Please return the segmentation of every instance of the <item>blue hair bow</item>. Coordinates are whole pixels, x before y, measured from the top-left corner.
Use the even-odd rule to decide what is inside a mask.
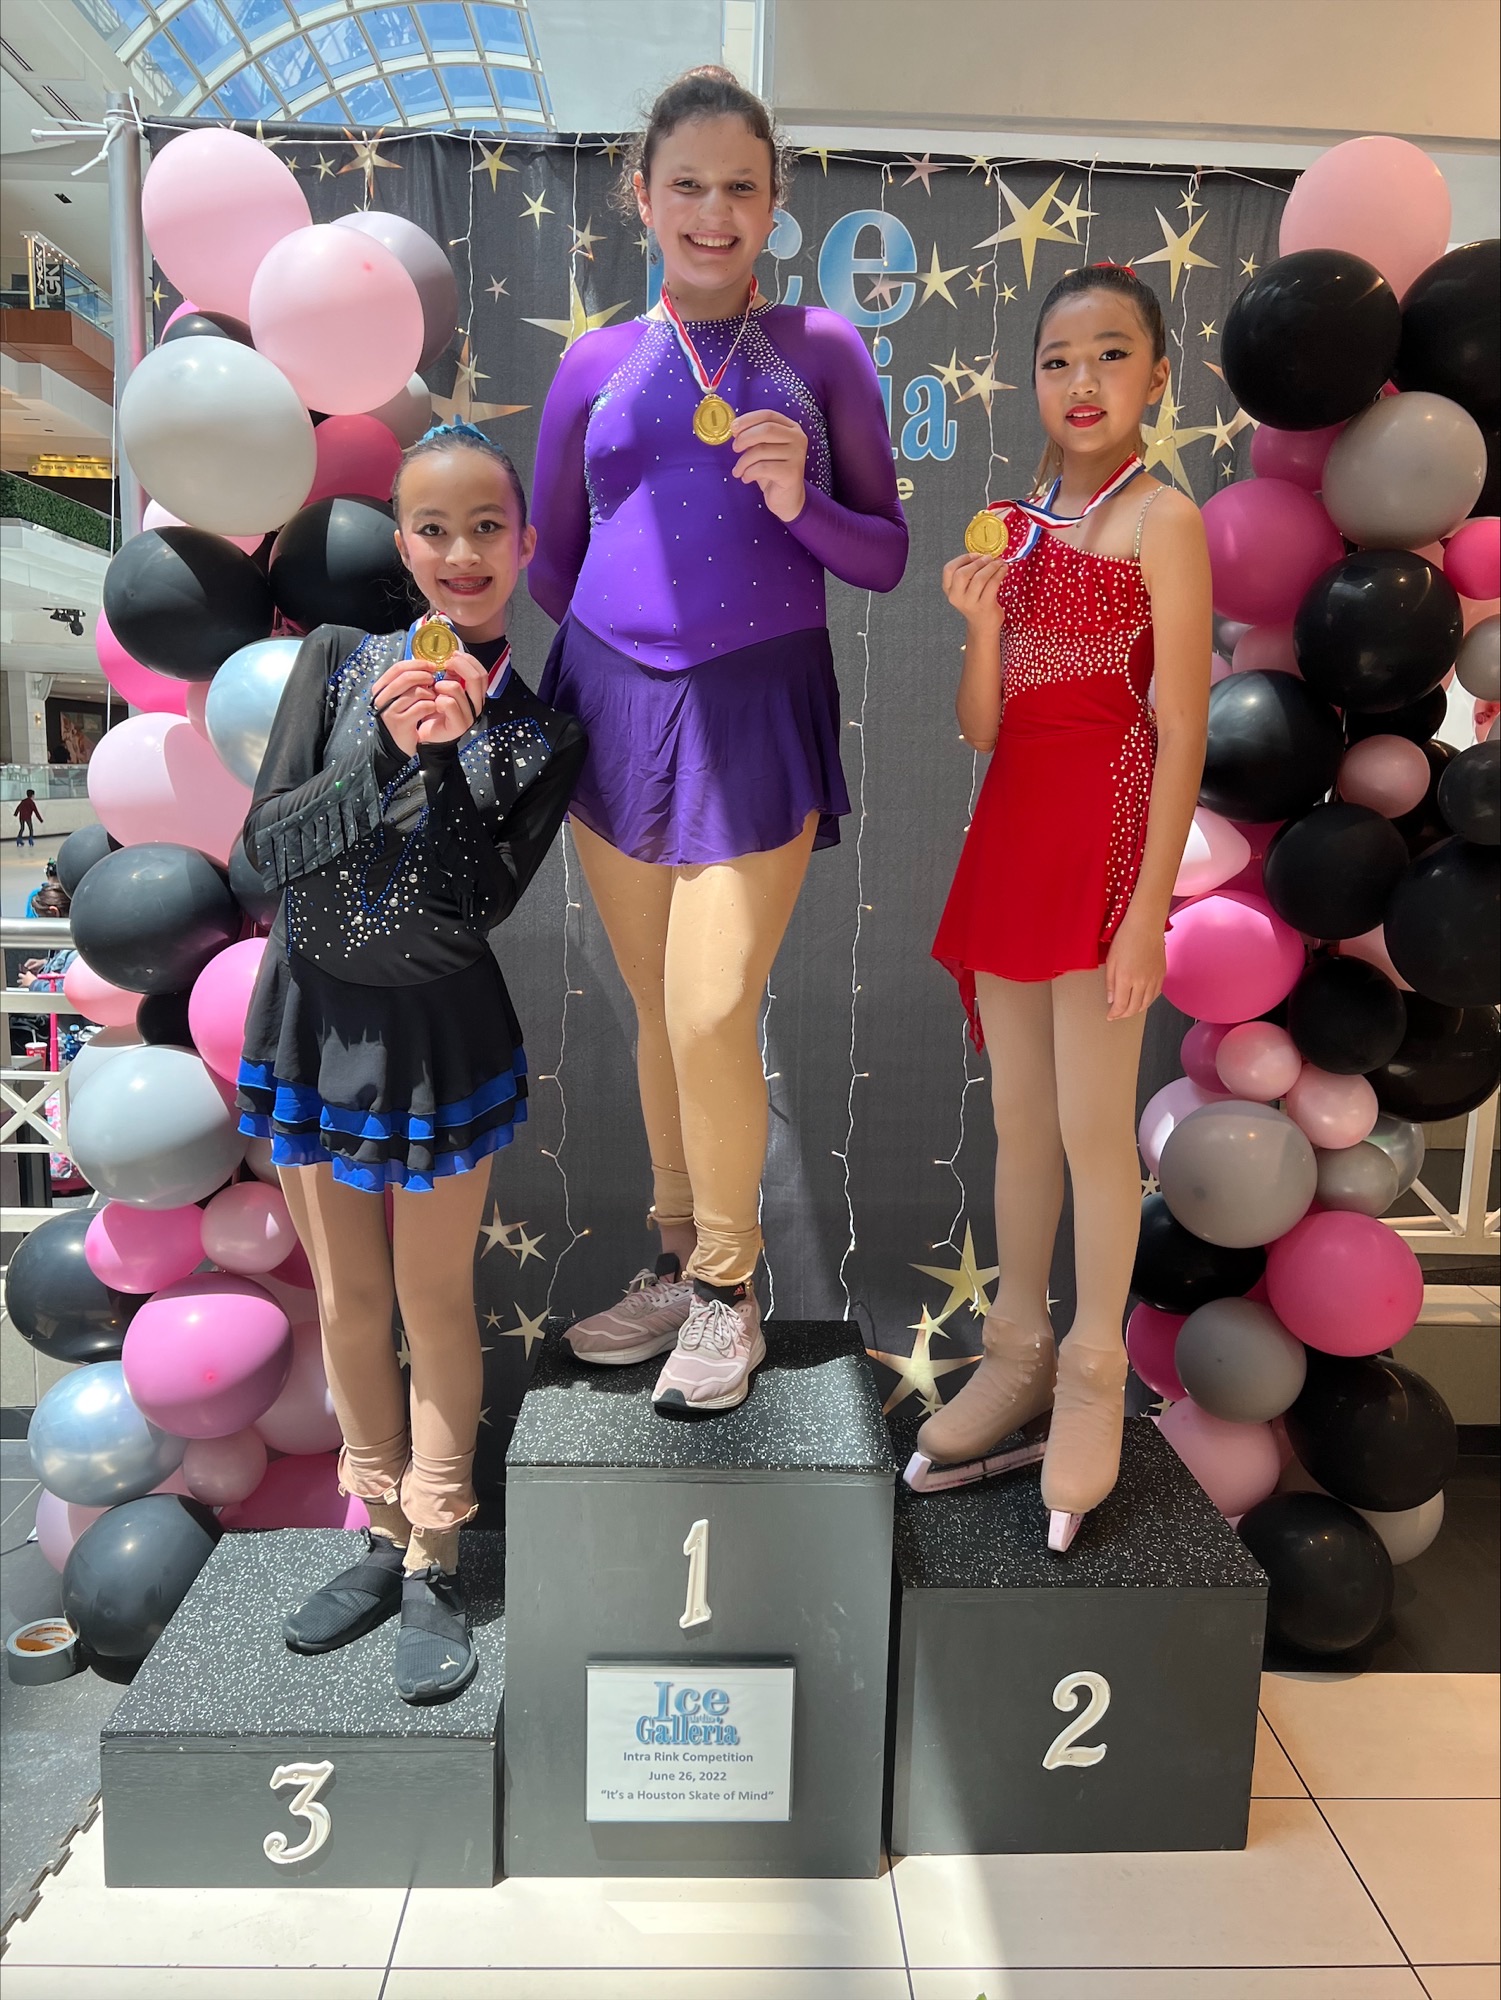
[[[468,422],[460,420],[456,422],[443,422],[430,427],[418,442],[425,443],[439,439],[456,438],[476,441],[488,445],[490,441],[480,429]]]

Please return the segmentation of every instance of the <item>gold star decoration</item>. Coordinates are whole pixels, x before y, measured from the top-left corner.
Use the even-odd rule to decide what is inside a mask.
[[[1141,1189],[1143,1197],[1159,1192],[1159,1185],[1155,1176],[1148,1174],[1141,1180]]]
[[[508,295],[507,281],[493,276],[485,288],[496,302],[503,296]]]
[[[1218,332],[1217,325],[1212,322],[1202,322],[1199,331],[1199,337],[1206,341],[1216,337]]]
[[[1194,185],[1190,184],[1181,197],[1177,205],[1183,209],[1188,220],[1193,220],[1195,208],[1203,205],[1199,201],[1194,191]]]
[[[1208,218],[1207,213],[1196,220],[1183,232],[1176,232],[1158,209],[1156,213],[1165,239],[1163,248],[1134,260],[1138,264],[1167,262],[1170,270],[1170,296],[1175,298],[1178,282],[1184,270],[1196,267],[1217,268],[1213,262],[1192,249],[1193,239]]]
[[[502,141],[490,148],[480,143],[481,159],[471,170],[472,174],[488,172],[492,193],[497,191],[499,173],[504,172],[513,173],[518,170],[502,158],[509,142]]]
[[[563,353],[567,352],[575,342],[588,332],[604,326],[628,303],[624,301],[592,313],[587,311],[576,281],[570,274],[569,287],[569,317],[565,320],[525,316],[528,323],[561,336],[564,342]]]
[[[570,246],[570,255],[579,254],[593,261],[595,244],[604,240],[602,235],[592,230],[592,215],[581,230],[576,227],[572,229],[573,240]]]
[[[930,364],[930,368],[947,390],[958,393],[962,375],[967,372],[963,364],[958,363],[956,350],[952,350],[949,364]]]
[[[151,294],[152,304],[159,309],[165,303],[165,295],[158,280],[154,281]]]
[[[257,141],[269,149],[276,149],[285,143],[284,137],[280,137],[269,139],[265,137],[263,121],[258,118],[256,122],[255,135]]]
[[[475,400],[473,392],[478,383],[490,378],[473,362],[469,337],[466,332],[461,348],[452,396],[446,397],[434,394],[432,400],[434,410],[442,421],[449,423],[467,422],[475,424],[523,411],[531,406],[494,403]],[[504,1232],[500,1240],[505,1241]]]
[[[538,1247],[544,1238],[546,1232],[540,1232],[534,1237],[527,1235],[525,1222],[515,1225],[516,1241],[512,1246],[522,1267],[533,1256],[544,1262]]]
[[[400,1335],[397,1350],[398,1365],[402,1368],[410,1369],[412,1357],[404,1330]]]
[[[1192,488],[1180,456],[1183,447],[1211,434],[1208,426],[1178,428],[1176,420],[1180,412],[1170,385],[1164,390],[1157,414],[1151,425],[1142,427],[1144,467],[1149,471],[1159,465],[1164,466],[1174,482],[1192,497]]]
[[[947,170],[945,165],[932,163],[930,153],[925,152],[920,160],[913,156],[905,156],[905,161],[911,170],[901,186],[907,186],[920,181],[926,193],[931,197],[930,181],[932,176]]]
[[[961,266],[946,270],[940,267],[939,254],[935,243],[932,247],[930,266],[927,272],[917,274],[924,290],[919,304],[928,302],[933,296],[940,296],[952,307],[957,305],[949,289],[949,280],[958,275],[967,267]]]
[[[1248,278],[1254,278],[1259,267],[1253,253],[1251,257],[1240,260],[1240,272]]]
[[[988,177],[992,162],[988,156],[976,155],[970,157],[970,164],[966,172],[971,175],[977,172],[981,172]]]
[[[997,379],[993,371],[997,355],[991,354],[980,372],[969,366],[965,371],[970,376],[970,385],[957,399],[961,402],[976,397],[981,398],[985,412],[989,414],[993,395],[999,391],[1014,390],[1015,386]]]
[[[301,170],[302,162],[296,155],[288,153],[284,162],[290,172],[296,174]]]
[[[553,213],[545,204],[545,192],[536,197],[524,199],[523,217],[533,220],[539,232],[541,216]]]
[[[1078,224],[1081,220],[1092,217],[1096,212],[1083,208],[1080,204],[1083,191],[1082,187],[1075,190],[1073,195],[1067,203],[1055,195],[1054,202],[1058,212],[1053,218],[1054,222],[1069,230],[1074,242],[1079,242]]]
[[[508,1225],[501,1219],[498,1203],[493,1212],[490,1222],[481,1226],[480,1234],[485,1240],[485,1246],[481,1253],[481,1259],[497,1247],[514,1250],[510,1240],[510,1232],[513,1225]]]
[[[1243,410],[1237,409],[1228,421],[1222,418],[1217,405],[1212,433],[1213,440],[1212,449],[1216,455],[1222,450],[1232,448],[1235,439],[1240,432],[1250,426],[1251,420]]]
[[[485,1330],[500,1328],[500,1315],[493,1310],[488,1310],[485,1315]]]
[[[514,1327],[501,1329],[504,1336],[523,1339],[525,1359],[529,1359],[534,1345],[545,1337],[544,1321],[547,1309],[535,1316],[529,1316],[513,1301],[513,1309],[516,1313],[518,1324]]]
[[[649,254],[650,248],[650,239],[647,233],[643,231],[637,237],[637,248],[644,254]]]
[[[984,1287],[998,1276],[998,1266],[982,1270],[977,1265],[971,1226],[967,1223],[958,1268],[933,1267],[914,1264],[911,1268],[950,1286],[949,1297],[936,1322],[940,1326],[960,1305],[968,1304],[975,1316],[983,1318],[989,1309],[990,1299]]]
[[[931,1415],[942,1405],[936,1382],[943,1375],[976,1365],[979,1357],[971,1355],[936,1362],[929,1351],[932,1335],[941,1330],[924,1306],[910,1354],[904,1355],[872,1349],[866,1349],[869,1358],[884,1365],[898,1377],[898,1382],[883,1406],[883,1413],[888,1413],[912,1395],[917,1395],[926,1414]]]
[[[606,158],[612,166],[624,149],[623,143],[618,140],[607,141],[597,148],[598,153]]]
[[[379,131],[373,139],[359,139],[346,127],[343,135],[354,151],[355,158],[338,171],[345,173],[358,170],[364,177],[367,200],[373,197],[375,174],[378,169],[401,170],[399,163],[382,157],[378,151],[384,135]]]
[[[814,147],[803,149],[800,157],[817,159],[820,163],[825,177],[828,171],[829,151],[828,147]]]
[[[894,302],[894,295],[898,280],[890,276],[882,275],[873,278],[865,303],[869,306],[876,305],[888,309]]]
[[[987,282],[984,267],[979,267],[971,274],[967,281],[967,287],[974,295],[979,296],[985,288]]]
[[[1037,245],[1041,242],[1070,242],[1074,240],[1067,232],[1045,219],[1047,208],[1054,202],[1062,177],[1061,173],[1039,199],[1030,206],[1024,205],[998,174],[997,183],[1011,213],[1012,221],[973,247],[986,248],[1013,241],[1020,245],[1027,288],[1031,286]]]
[[[316,159],[316,166],[318,177],[320,181],[334,176],[338,170],[333,162],[320,152]]]
[[[1003,304],[1013,303],[1019,295],[1015,288],[1007,283],[1000,288],[1000,299]]]

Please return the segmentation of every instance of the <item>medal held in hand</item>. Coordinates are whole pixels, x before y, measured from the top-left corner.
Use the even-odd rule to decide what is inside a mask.
[[[1135,453],[1117,468],[1076,516],[1059,515],[1054,510],[1062,479],[1057,477],[1042,500],[997,500],[976,514],[967,525],[964,548],[971,554],[993,558],[1008,553],[1011,562],[1021,561],[1036,546],[1045,527],[1065,529],[1078,524],[1123,489],[1146,468]],[[1019,538],[1017,547],[1011,547],[1013,534]]]
[[[970,554],[990,558],[1004,555],[1010,539],[1007,527],[999,512],[993,512],[987,508],[977,513],[968,524],[964,539],[965,549]]]
[[[434,669],[436,677],[441,678],[443,669],[450,658],[460,650],[460,643],[451,625],[440,616],[432,615],[422,621],[414,630],[411,643],[411,657]]]
[[[667,292],[662,293],[662,304],[695,380],[703,395],[693,414],[692,427],[694,434],[704,443],[716,446],[729,441],[736,413],[730,403],[717,392],[759,297],[759,286],[753,275],[744,317],[727,354],[717,370],[710,376],[680,314]]]

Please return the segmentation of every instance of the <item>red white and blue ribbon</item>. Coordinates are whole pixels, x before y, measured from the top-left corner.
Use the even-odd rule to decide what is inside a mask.
[[[990,503],[986,511],[997,512],[1009,518],[1020,514],[1028,523],[1019,545],[1014,550],[1008,546],[1003,559],[1009,563],[1021,560],[1035,548],[1045,528],[1064,529],[1076,525],[1120,492],[1146,468],[1138,454],[1132,454],[1103,484],[1076,515],[1059,515],[1054,508],[1062,481],[1060,473],[1041,500],[998,500]]]
[[[682,317],[666,290],[661,295],[661,303],[692,373],[696,385],[704,395],[715,394],[718,390],[760,295],[758,281],[752,275],[749,296],[741,325],[724,360],[712,376],[708,372]]]
[[[507,639],[488,673],[486,685],[486,699],[492,699],[499,695],[505,686],[511,671],[511,643]],[[412,658],[413,641],[420,626],[428,621],[428,617],[442,614],[429,614],[424,618],[414,621],[407,634],[406,645],[407,658]],[[463,650],[463,639],[455,632],[459,645]],[[440,669],[436,678],[443,677]]]

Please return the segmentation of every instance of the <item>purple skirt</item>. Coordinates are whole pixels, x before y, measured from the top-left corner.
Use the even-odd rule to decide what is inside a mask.
[[[839,754],[839,698],[827,628],[817,627],[758,643],[676,673],[644,666],[612,647],[570,615],[555,636],[538,691],[543,702],[579,717],[589,735],[589,750],[569,811],[599,837],[634,859],[665,865],[702,865],[778,848],[798,837],[810,811],[820,815],[814,848],[838,844],[838,817],[851,811]]]

